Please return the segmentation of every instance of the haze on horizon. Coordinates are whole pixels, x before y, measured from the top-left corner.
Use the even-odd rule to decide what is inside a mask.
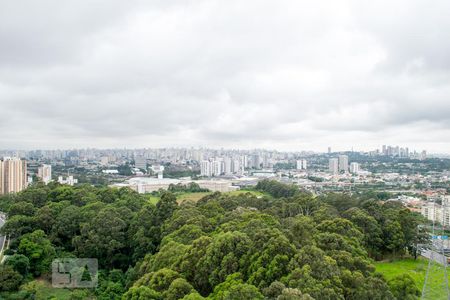
[[[120,1],[111,0],[75,1],[0,1],[0,149],[113,148],[192,146],[228,148],[326,151],[328,145],[338,150],[371,150],[385,144],[398,145],[431,152],[450,153],[450,19],[444,12],[450,11],[450,2],[441,0],[430,2],[414,0],[408,1],[236,1],[199,0],[195,1]]]

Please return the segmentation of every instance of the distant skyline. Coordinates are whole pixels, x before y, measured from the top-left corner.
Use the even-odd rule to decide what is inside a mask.
[[[254,149],[261,148],[285,151],[307,151],[326,152],[329,145],[334,151],[379,149],[383,144],[397,145],[431,153],[450,153],[450,20],[444,12],[450,11],[450,2],[441,0],[429,2],[415,0],[387,1],[266,1],[208,0],[184,1],[102,0],[84,1],[74,0],[12,1],[0,0],[0,149],[128,148],[197,147]]]
[[[94,147],[78,148],[45,148],[23,149],[0,149],[0,159],[3,152],[28,151],[60,151],[83,150],[93,150],[97,151],[108,150],[116,150],[120,151],[125,150],[142,150],[146,149],[150,150],[163,149],[189,149],[210,151],[221,151],[219,150],[228,151],[263,151],[292,152],[319,153],[328,153],[328,148],[320,151],[309,150],[307,149],[287,150],[283,150],[275,148],[250,148],[226,147],[184,146],[163,146],[159,147],[125,147],[103,148]],[[383,153],[382,146],[380,147],[367,150],[357,149],[334,149],[330,147],[331,153],[358,152],[369,152],[378,150],[380,154]],[[386,145],[394,148],[398,146],[399,148],[403,150],[407,147],[410,154],[414,153],[414,151],[419,154],[423,151],[425,151],[429,154],[446,154],[444,153],[431,153],[426,150],[428,149],[418,149],[410,148],[406,146],[394,145]]]

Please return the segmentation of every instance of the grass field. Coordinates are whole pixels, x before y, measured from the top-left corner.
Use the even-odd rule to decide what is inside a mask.
[[[416,259],[418,260],[410,259],[397,260],[392,262],[375,262],[376,270],[384,275],[387,280],[389,280],[399,275],[408,274],[414,279],[419,290],[422,291],[423,286],[428,265],[428,260],[422,258]],[[425,291],[425,296],[423,299],[437,300],[442,299],[447,299],[447,293],[444,281],[444,271],[443,267],[432,264],[432,268],[430,271],[427,282],[427,287]]]
[[[191,201],[196,202],[205,196],[206,196],[212,193],[213,192],[197,192],[195,193],[184,193],[177,195],[177,202],[180,203],[181,203],[185,201]]]
[[[149,196],[149,199],[150,203],[154,204],[155,206],[156,204],[159,200],[160,198],[156,196]]]

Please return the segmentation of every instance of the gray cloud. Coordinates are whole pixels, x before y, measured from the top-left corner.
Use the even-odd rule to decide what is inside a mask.
[[[264,147],[294,150],[306,149],[323,150],[329,145],[345,150],[352,146],[368,149],[387,143],[397,143],[447,153],[450,145],[450,53],[450,20],[441,12],[449,9],[447,1],[437,1],[431,6],[421,1],[376,2],[364,1],[329,2],[277,1],[65,1],[0,1],[0,105],[4,118],[0,119],[0,148],[19,148],[171,146]]]

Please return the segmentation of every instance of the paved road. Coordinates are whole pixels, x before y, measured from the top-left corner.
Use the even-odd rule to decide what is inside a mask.
[[[447,264],[447,257],[435,251],[429,250],[423,250],[421,253],[421,255],[429,259],[432,257],[434,261],[444,266],[448,265]]]
[[[2,253],[4,245],[5,245],[5,236],[0,235],[0,253]],[[0,213],[0,228],[4,225],[5,221],[5,217],[4,214]]]

